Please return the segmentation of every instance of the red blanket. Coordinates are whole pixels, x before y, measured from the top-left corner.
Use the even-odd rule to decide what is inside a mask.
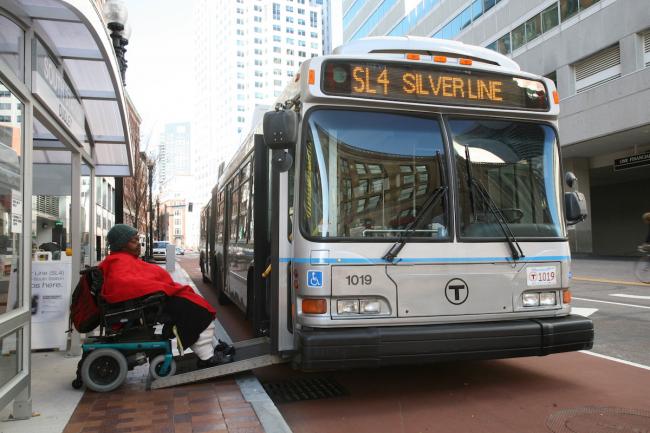
[[[216,312],[206,300],[198,294],[188,285],[182,285],[173,281],[169,273],[159,266],[147,263],[126,252],[115,252],[106,257],[98,266],[102,270],[104,279],[102,293],[106,301],[110,303],[117,303],[162,291],[168,295],[184,298],[196,304],[205,308],[213,314]]]

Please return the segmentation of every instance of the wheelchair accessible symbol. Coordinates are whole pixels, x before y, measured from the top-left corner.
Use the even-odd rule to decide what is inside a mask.
[[[307,286],[313,288],[322,288],[323,284],[323,275],[322,271],[308,271],[307,274]]]

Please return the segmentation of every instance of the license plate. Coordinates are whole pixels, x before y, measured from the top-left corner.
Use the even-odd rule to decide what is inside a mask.
[[[528,267],[526,271],[527,271],[527,286],[552,286],[557,284],[557,268],[554,266],[546,266],[542,267]]]

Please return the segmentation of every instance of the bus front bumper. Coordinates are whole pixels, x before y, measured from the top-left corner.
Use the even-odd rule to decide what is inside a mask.
[[[461,360],[474,360],[546,355],[556,353],[592,349],[594,333],[592,320],[581,316],[570,315],[565,317],[474,323],[381,327],[325,329],[303,329],[299,331],[300,357],[301,368],[305,370],[325,370],[427,363]]]

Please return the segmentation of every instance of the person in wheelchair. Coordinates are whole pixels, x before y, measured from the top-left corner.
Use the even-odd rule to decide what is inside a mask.
[[[185,348],[191,348],[198,358],[197,368],[205,368],[231,361],[233,351],[232,347],[220,342],[215,349],[212,345],[214,330],[214,320],[216,312],[212,306],[189,286],[180,284],[174,281],[169,273],[160,266],[144,262],[139,258],[141,247],[138,232],[135,228],[124,224],[116,224],[108,232],[107,239],[111,252],[98,266],[103,274],[102,296],[107,303],[112,304],[139,298],[158,292],[164,292],[167,296],[164,302],[163,313],[170,319],[173,331],[182,353]]]

